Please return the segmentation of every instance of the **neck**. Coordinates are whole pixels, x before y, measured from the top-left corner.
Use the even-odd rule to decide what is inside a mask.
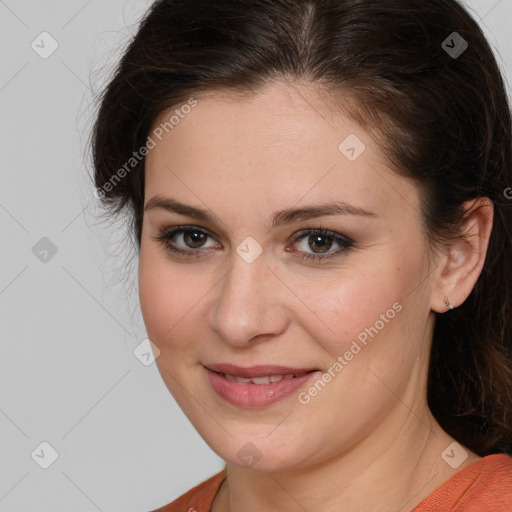
[[[227,477],[217,495],[211,512],[257,512],[264,510],[271,512],[315,510],[353,512],[364,510],[378,510],[382,512],[410,511],[444,482],[455,474],[480,458],[471,451],[467,460],[454,470],[441,458],[441,454],[454,439],[444,432],[431,414],[425,403],[421,413],[411,411],[398,402],[394,418],[390,417],[368,436],[346,451],[314,466],[305,466],[290,471],[274,472],[249,470],[227,463]],[[395,425],[402,425],[398,432]]]

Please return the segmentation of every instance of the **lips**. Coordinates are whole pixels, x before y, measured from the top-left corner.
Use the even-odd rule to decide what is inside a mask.
[[[300,376],[310,372],[317,371],[317,368],[299,367],[291,367],[275,365],[260,365],[248,367],[242,367],[231,364],[226,363],[222,364],[212,364],[204,365],[206,368],[220,374],[226,374],[230,376],[249,379],[261,377],[282,376],[284,377],[289,375],[296,376]]]
[[[276,382],[270,382],[269,378],[264,376],[252,377],[250,382],[241,383],[235,380],[243,377],[234,377],[235,382],[226,377],[226,373],[216,372],[205,367],[204,368],[209,382],[212,389],[225,401],[237,407],[250,409],[255,408],[267,407],[296,393],[320,372],[311,371],[299,377],[285,379],[283,378]],[[269,379],[268,383],[263,382],[257,383],[252,382],[252,379]],[[270,367],[271,372],[276,371],[276,367]],[[258,372],[263,372],[262,367],[258,367]],[[284,371],[289,371],[291,368],[284,368]],[[270,370],[268,366],[264,370],[266,371]],[[280,367],[282,372],[284,367]]]
[[[217,365],[203,365],[212,388],[221,398],[235,406],[243,408],[253,408],[266,407],[295,393],[311,379],[321,372],[308,368],[296,368],[272,365],[265,365],[249,367],[241,367],[229,364],[221,364]]]

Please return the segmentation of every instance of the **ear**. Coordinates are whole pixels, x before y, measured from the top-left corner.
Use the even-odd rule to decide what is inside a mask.
[[[460,306],[469,296],[481,273],[485,261],[494,218],[494,207],[492,201],[486,197],[479,197],[463,204],[466,212],[464,224],[461,229],[461,237],[444,247],[438,262],[438,272],[431,299],[431,309],[437,312],[444,313],[452,307]],[[447,298],[450,305],[444,303]]]

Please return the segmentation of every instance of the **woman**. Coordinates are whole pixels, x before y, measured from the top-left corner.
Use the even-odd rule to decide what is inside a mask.
[[[159,511],[233,512],[326,510],[369,511],[512,510],[512,300],[512,203],[507,192],[512,183],[511,115],[502,76],[480,28],[455,0],[185,0],[159,0],[152,5],[103,94],[93,134],[95,184],[104,203],[115,214],[127,208],[139,251],[139,294],[143,316],[165,384],[201,436],[226,463],[226,468]]]

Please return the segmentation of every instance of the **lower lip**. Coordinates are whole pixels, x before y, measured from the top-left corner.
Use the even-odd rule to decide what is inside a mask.
[[[283,379],[277,382],[272,382],[267,384],[239,383],[229,381],[222,375],[205,368],[212,386],[215,391],[224,399],[235,406],[247,408],[253,408],[264,407],[287,397],[294,393],[306,382],[319,372],[310,372],[300,377],[289,379]]]

